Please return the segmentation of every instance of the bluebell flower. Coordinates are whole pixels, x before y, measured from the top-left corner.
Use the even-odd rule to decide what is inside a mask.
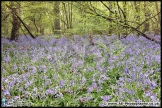
[[[91,86],[90,85],[87,89],[88,93],[92,92],[94,88]]]
[[[150,87],[151,91],[154,87],[157,87],[157,83],[156,85],[155,81],[151,81],[150,83]]]
[[[36,73],[37,72],[37,68],[34,66],[32,66],[32,70],[31,71],[32,73]]]
[[[16,100],[20,99],[20,97],[18,96],[14,96],[13,99]]]
[[[19,92],[22,92],[23,90],[23,88],[21,86],[19,89]]]
[[[100,92],[102,90],[102,86],[98,86],[96,90],[98,91],[96,92]]]
[[[64,80],[60,81],[60,87],[61,89],[64,85],[64,81],[62,81]]]
[[[110,95],[104,95],[106,96],[101,96],[101,100],[102,98],[104,102],[106,102],[112,98],[112,96]]]
[[[57,91],[52,89],[50,89],[46,90],[46,92],[47,96],[48,94],[53,95],[57,93]]]
[[[83,77],[81,83],[83,86],[86,82],[86,78],[84,77]]]
[[[63,94],[61,93],[58,94],[57,93],[55,97],[60,98],[64,97],[63,96]]]
[[[9,90],[5,90],[3,91],[4,95],[9,96],[10,96],[10,94]]]

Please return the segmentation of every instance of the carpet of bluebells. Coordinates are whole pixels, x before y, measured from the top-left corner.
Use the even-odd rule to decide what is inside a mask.
[[[131,35],[119,40],[117,36],[94,36],[94,45],[90,45],[88,38],[88,36],[82,36],[74,35],[72,40],[65,37],[57,38],[47,37],[49,38],[39,37],[33,39],[29,36],[23,36],[19,37],[18,41],[10,41],[4,38],[1,38],[1,70],[2,80],[1,84],[2,92],[1,98],[5,98],[10,101],[21,99],[31,103],[32,106],[103,106],[107,105],[107,102],[161,102],[161,97],[160,93],[161,87],[161,80],[160,76],[161,66],[161,60],[160,56],[161,52],[160,45],[141,36]]]

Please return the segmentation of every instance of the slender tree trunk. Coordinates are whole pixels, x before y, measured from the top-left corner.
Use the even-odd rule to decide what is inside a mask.
[[[126,26],[127,24],[127,9],[125,8],[127,8],[126,4],[127,6],[126,1],[123,1],[123,12],[124,22]],[[128,28],[124,28],[124,32],[123,33],[124,37],[126,37],[128,33]]]
[[[69,22],[68,13],[67,12],[65,3],[63,3],[64,11],[65,11],[66,23],[67,29],[71,28],[69,26]]]
[[[160,15],[162,14],[158,14],[158,22],[156,26],[157,26],[155,30],[155,34],[159,34],[160,33],[161,23],[161,16]],[[155,2],[157,14],[160,10],[158,6],[158,2],[157,1]]]
[[[155,2],[156,3],[156,7],[157,13],[160,11],[158,5],[158,4],[159,3]],[[158,21],[161,25],[160,21],[161,23],[161,18],[159,13],[158,16]]]
[[[112,29],[113,31],[112,26],[112,22],[109,23],[109,29],[108,27],[109,31],[109,35],[112,35]],[[112,1],[109,1],[109,8],[112,9]],[[112,18],[112,14],[113,13],[109,12],[109,17]]]
[[[149,19],[150,14],[149,16],[149,12],[146,1],[144,1],[144,7],[145,17],[145,21],[148,17]],[[143,33],[149,31],[150,24],[148,23],[150,22],[146,22],[144,25]]]
[[[69,22],[69,28],[72,29],[72,2],[70,3],[68,3],[68,12],[69,20],[68,18]]]
[[[36,27],[37,35],[39,32],[38,28],[36,24],[35,18],[33,18],[33,22],[35,27]]]
[[[140,2],[134,1],[134,6],[136,11],[135,15],[135,19],[137,23],[140,23]],[[141,34],[137,33],[137,37],[138,36]]]
[[[60,7],[60,2],[59,1],[55,1],[54,4],[54,12],[55,16],[54,21],[54,26],[55,30],[54,28],[54,34],[61,34],[60,29],[60,10],[59,5]]]

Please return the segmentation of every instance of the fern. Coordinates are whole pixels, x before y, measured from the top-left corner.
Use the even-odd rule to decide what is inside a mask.
[[[118,56],[122,53],[123,49],[124,51],[126,47],[122,47],[124,48],[117,49],[117,50],[113,52],[113,55]]]
[[[110,53],[110,51],[106,45],[100,42],[97,43],[98,47],[100,47],[104,49],[109,53]]]

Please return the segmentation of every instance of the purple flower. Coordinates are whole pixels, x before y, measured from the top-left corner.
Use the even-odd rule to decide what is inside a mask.
[[[133,90],[124,89],[126,90],[124,91],[132,95],[135,94],[135,91]]]
[[[21,98],[18,96],[14,96],[14,100],[17,100]]]
[[[131,82],[131,79],[129,78],[127,78],[127,82]]]
[[[128,68],[125,67],[124,70],[125,73],[129,73]]]
[[[50,60],[51,60],[52,56],[51,58],[51,55],[47,55],[47,59]]]
[[[136,74],[132,73],[131,75],[132,79],[136,79]]]
[[[79,70],[75,68],[73,69],[74,73],[77,73],[78,71]]]
[[[40,95],[40,99],[45,100],[46,100],[46,96],[47,97],[45,94],[47,93],[43,93]]]
[[[32,71],[30,72],[35,73],[36,73],[37,69],[36,67],[32,66]]]
[[[144,77],[144,76],[141,72],[139,75],[142,80]]]
[[[44,84],[44,86],[46,86],[51,83],[51,80],[49,79],[47,79]]]
[[[37,96],[37,94],[36,93],[32,93],[32,95],[35,99]]]
[[[151,97],[150,95],[150,100],[153,101],[157,98],[153,95]]]
[[[9,55],[6,57],[4,57],[4,60],[7,64],[10,60],[11,62],[11,57]]]
[[[100,62],[97,62],[96,69],[97,67],[98,71],[102,71],[102,69],[100,65],[101,65]]]
[[[86,80],[85,76],[84,78],[83,76],[81,83],[83,86],[85,84]]]
[[[45,65],[41,65],[43,66],[40,66],[39,70],[40,72],[44,72],[44,74],[47,70]]]
[[[10,92],[7,90],[5,90],[3,91],[4,95],[9,96],[10,96]]]
[[[124,92],[124,89],[123,88],[119,88],[119,92],[122,93]]]
[[[82,101],[80,102],[85,102],[91,100],[89,99],[93,99],[92,95],[84,97],[80,97],[78,100]]]
[[[100,77],[100,79],[104,80],[108,80],[108,77],[104,74],[103,73]]]
[[[97,84],[93,82],[91,86],[94,88],[98,87],[97,86]]]
[[[58,81],[58,76],[55,74],[54,73],[53,78],[56,80],[54,81]]]
[[[28,88],[33,82],[33,80],[30,81],[25,84],[25,88]]]
[[[124,81],[124,78],[122,77],[119,78],[120,81]]]
[[[155,58],[155,60],[159,62],[160,64],[161,59],[159,55],[156,55]]]
[[[4,68],[3,71],[5,74],[7,72]]]
[[[110,95],[104,95],[106,96],[101,96],[101,100],[102,98],[104,102],[105,100],[105,102],[112,98],[112,96]]]
[[[48,89],[47,91],[46,89],[46,94],[50,94],[53,95],[57,93],[57,91],[52,89]]]
[[[16,70],[18,68],[16,64],[15,63],[12,69],[12,70]]]
[[[64,83],[63,79],[61,82],[60,80],[60,88],[62,88],[64,84]]]
[[[100,87],[97,87],[97,92],[100,92],[102,90],[102,86],[98,86]]]
[[[19,92],[23,91],[23,88],[21,86],[19,89]]]
[[[101,80],[100,78],[98,81],[98,84],[102,84],[103,82],[102,78]]]
[[[158,72],[162,69],[160,68],[158,68],[157,67],[156,72]]]
[[[56,97],[59,98],[63,97],[63,94],[62,93],[56,94],[55,98]]]
[[[148,91],[144,92],[143,98],[144,97],[148,96],[149,97],[153,94],[151,92]]]
[[[87,89],[88,93],[92,92],[94,88],[91,86],[90,86],[87,88],[88,90]]]
[[[73,86],[75,81],[73,80],[72,79],[69,86]]]
[[[135,90],[131,90],[130,93],[130,94],[134,95],[135,94]]]
[[[153,88],[157,86],[158,85],[154,82],[156,81],[151,81],[150,86],[151,91]]]
[[[10,85],[8,86],[13,87],[15,85],[16,81],[14,80],[8,84]]]

